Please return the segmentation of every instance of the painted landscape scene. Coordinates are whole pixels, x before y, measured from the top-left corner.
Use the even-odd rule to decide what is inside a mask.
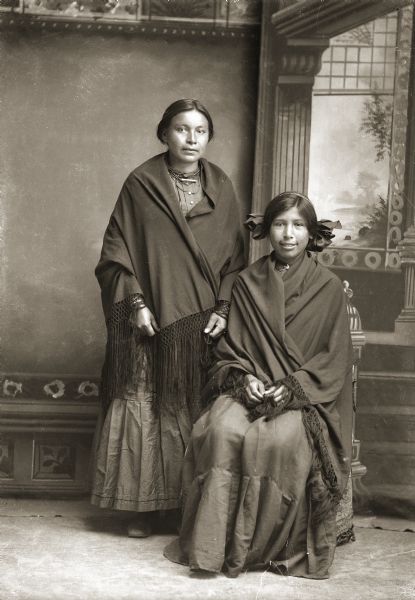
[[[340,221],[343,229],[337,230],[334,245],[340,247],[384,249],[386,244],[388,212],[388,192],[391,122],[391,107],[389,95],[318,95],[313,98],[313,126],[311,135],[309,196],[316,206],[319,218],[326,218]]]

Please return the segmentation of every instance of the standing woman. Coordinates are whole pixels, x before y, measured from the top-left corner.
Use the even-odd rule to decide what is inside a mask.
[[[332,240],[331,224],[318,223],[312,203],[300,193],[284,192],[271,201],[254,235],[269,238],[274,251],[252,264],[240,274],[234,285],[227,334],[218,341],[217,358],[205,393],[215,401],[194,426],[183,469],[184,512],[180,537],[165,550],[166,558],[189,565],[191,569],[225,573],[234,577],[248,569],[270,570],[276,573],[314,578],[327,578],[336,545],[336,509],[345,488],[350,470],[352,402],[351,389],[351,341],[343,286],[337,276],[318,263],[313,252],[321,250]]]
[[[96,269],[108,331],[108,338],[102,380],[102,399],[106,413],[96,455],[92,503],[103,508],[133,511],[137,514],[128,531],[130,536],[143,537],[151,534],[150,512],[178,508],[183,457],[193,423],[200,413],[200,393],[209,356],[209,339],[219,337],[226,328],[232,285],[244,262],[243,247],[238,207],[231,182],[221,169],[203,158],[213,134],[212,118],[206,108],[197,100],[182,98],[167,108],[157,128],[157,136],[167,147],[167,152],[154,156],[134,170],[125,181],[106,231],[100,260]]]

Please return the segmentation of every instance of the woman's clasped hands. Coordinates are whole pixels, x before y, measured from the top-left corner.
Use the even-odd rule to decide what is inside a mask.
[[[289,389],[283,384],[276,383],[269,386],[266,386],[263,382],[253,375],[249,374],[246,375],[244,380],[246,396],[247,396],[247,405],[250,407],[260,404],[266,400],[270,400],[275,406],[282,406],[289,397]]]

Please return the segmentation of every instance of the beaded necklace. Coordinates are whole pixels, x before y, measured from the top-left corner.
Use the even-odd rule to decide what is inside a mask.
[[[273,251],[272,254],[272,258],[274,265],[274,269],[282,274],[282,275],[287,272],[290,267],[291,266],[287,263],[282,262],[276,255],[275,251]]]
[[[203,195],[200,178],[200,168],[191,173],[183,173],[175,170],[168,166],[168,172],[176,188],[177,193],[182,212],[185,215],[202,199]]]
[[[275,265],[275,269],[279,272],[285,273],[290,267],[290,265],[289,264],[277,263],[276,261]]]
[[[171,177],[176,181],[183,183],[200,183],[200,167],[193,172],[189,173],[185,173],[174,170],[172,167],[168,166],[168,170]]]

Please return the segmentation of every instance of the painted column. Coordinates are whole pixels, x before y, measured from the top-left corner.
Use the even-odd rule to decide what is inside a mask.
[[[321,54],[328,47],[329,39],[272,39],[272,33],[268,26],[263,26],[262,54],[267,56],[261,78],[263,82],[260,92],[257,137],[255,179],[252,213],[262,213],[270,200],[280,192],[291,190],[307,194],[309,161],[312,91],[315,77],[321,66]],[[267,251],[266,241],[251,244],[250,260],[255,260]]]
[[[400,314],[395,323],[395,331],[399,336],[402,343],[415,344],[415,226],[413,225],[405,232],[403,240],[398,245],[402,268],[404,272],[405,281],[404,296],[404,305]]]
[[[329,40],[317,40],[287,39],[284,45],[280,44],[278,51],[275,94],[276,100],[275,128],[273,153],[274,165],[271,191],[273,196],[283,191],[292,190],[307,194],[308,180],[312,93],[315,76],[321,68],[321,54],[328,46]]]
[[[411,50],[413,41],[411,34],[411,22],[414,16],[413,5],[402,11],[401,37],[398,48],[398,63],[397,86],[409,88],[409,103],[406,153],[405,186],[406,224],[407,228],[403,235],[403,239],[398,242],[397,247],[405,280],[403,308],[395,323],[395,332],[403,344],[415,344],[415,163],[414,159],[415,145],[415,64],[413,58],[408,70],[408,64],[411,60],[412,54]],[[402,154],[400,164],[404,170],[405,158]],[[415,25],[412,29],[415,38]],[[407,124],[405,120],[405,130]],[[404,148],[404,139],[402,144]]]

